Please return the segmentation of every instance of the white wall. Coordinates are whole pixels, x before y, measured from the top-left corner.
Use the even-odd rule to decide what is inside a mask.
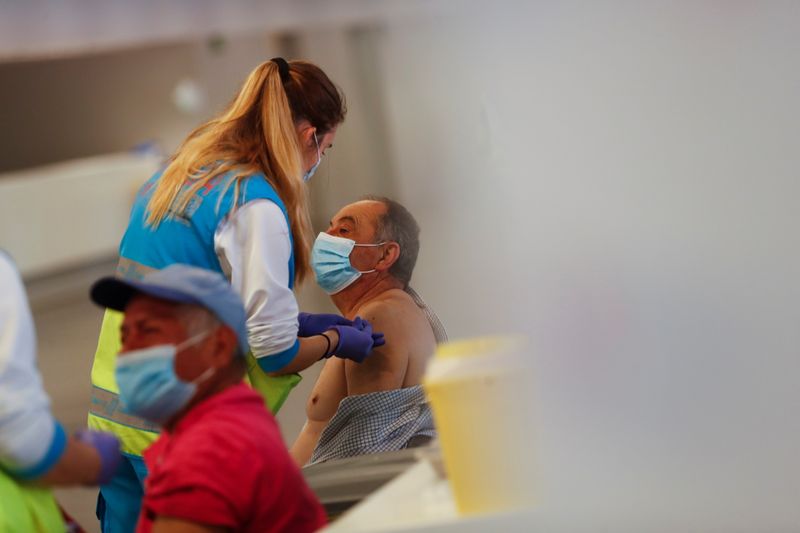
[[[131,205],[136,192],[143,182],[155,172],[162,163],[159,157],[120,153],[83,159],[22,171],[0,174],[0,247],[10,253],[23,276],[29,277],[50,274],[54,272],[108,259],[116,254],[120,240],[126,228]]]
[[[10,126],[0,131],[0,170],[14,170],[77,158],[127,150],[144,141],[155,141],[167,152],[172,151],[189,131],[221,109],[231,98],[247,74],[255,65],[277,54],[278,45],[265,31],[223,36],[219,46],[211,46],[208,40],[201,39],[98,53],[64,59],[0,64],[0,123]],[[204,105],[194,113],[182,112],[173,102],[173,89],[184,79],[194,79],[206,96]]]
[[[797,145],[800,138],[799,71],[795,52],[800,44],[800,5],[786,2],[605,3],[495,2],[490,9],[462,9],[462,17],[391,23],[381,47],[400,199],[421,219],[424,245],[415,281],[456,337],[512,330],[529,334],[538,378],[535,398],[539,411],[531,453],[541,465],[541,506],[537,520],[543,530],[788,531],[800,527],[795,495],[800,494],[800,434],[797,348],[800,344],[797,275],[800,259],[796,229],[800,223]]]
[[[359,28],[332,26],[320,26],[298,34],[298,56],[311,58],[319,64],[344,93],[348,109],[345,121],[338,129],[334,147],[327,151],[323,163],[310,183],[314,223],[318,231],[326,230],[329,221],[340,208],[366,194],[394,195],[396,187],[389,145],[386,117],[385,91],[379,86],[380,78],[378,58],[368,52],[379,30],[367,27]]]

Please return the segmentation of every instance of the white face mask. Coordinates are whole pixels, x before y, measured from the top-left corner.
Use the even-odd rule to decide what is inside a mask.
[[[314,174],[319,166],[321,162],[321,154],[316,132],[314,132],[314,137],[317,148],[318,158],[317,162],[305,174],[303,177],[304,182],[308,182]]]

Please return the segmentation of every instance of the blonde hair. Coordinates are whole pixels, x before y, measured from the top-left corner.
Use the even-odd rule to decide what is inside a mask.
[[[295,280],[300,283],[309,271],[309,257],[312,238],[307,191],[302,178],[302,151],[295,124],[307,119],[321,137],[341,122],[346,112],[341,94],[320,68],[305,61],[292,61],[282,75],[277,62],[271,60],[261,64],[250,73],[239,92],[222,114],[197,128],[187,137],[174,154],[159,179],[147,206],[146,225],[156,228],[165,219],[185,210],[198,191],[215,178],[226,174],[232,177],[224,187],[234,186],[233,210],[237,209],[242,179],[261,173],[273,187],[285,205],[294,242]]]

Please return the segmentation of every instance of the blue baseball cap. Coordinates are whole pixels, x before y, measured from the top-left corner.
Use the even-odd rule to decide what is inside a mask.
[[[245,310],[241,299],[224,276],[213,271],[182,264],[173,264],[163,269],[148,273],[141,281],[117,278],[112,276],[102,278],[93,284],[90,291],[91,299],[99,305],[119,311],[124,311],[132,298],[138,295],[146,295],[178,303],[199,305],[207,309],[236,333],[241,354],[249,352]]]

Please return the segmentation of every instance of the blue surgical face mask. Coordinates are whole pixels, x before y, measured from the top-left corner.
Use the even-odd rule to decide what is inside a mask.
[[[316,133],[314,133],[314,137],[317,148],[318,156],[318,160],[309,170],[303,177],[304,183],[311,179],[314,174],[319,166],[321,162],[321,154],[317,137]]]
[[[213,375],[215,369],[211,366],[192,382],[182,381],[175,373],[174,366],[176,354],[187,347],[196,344],[210,332],[204,332],[190,338],[178,345],[165,344],[127,352],[116,359],[115,375],[119,390],[121,402],[127,412],[158,424],[162,425],[189,403],[195,393],[198,385]]]
[[[350,255],[354,247],[369,247],[382,246],[385,242],[373,244],[357,244],[353,240],[335,236],[323,232],[318,235],[313,247],[311,257],[311,263],[318,285],[329,294],[335,294],[351,285],[363,274],[375,272],[375,269],[363,271],[356,270],[350,262]]]

